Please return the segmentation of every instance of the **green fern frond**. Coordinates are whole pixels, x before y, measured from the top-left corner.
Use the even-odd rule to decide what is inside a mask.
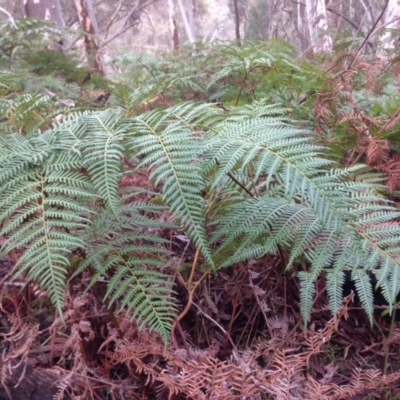
[[[79,260],[77,272],[94,268],[91,285],[102,279],[107,279],[107,299],[167,338],[174,309],[171,286],[164,290],[160,283],[169,277],[158,270],[168,262],[163,239],[149,231],[164,226],[148,214],[162,210],[144,202],[136,204],[135,189],[124,197],[119,190],[119,182],[124,172],[131,173],[131,163],[124,163],[123,158],[132,154],[138,169],[147,170],[156,188],[156,194],[145,193],[147,198],[161,194],[163,202],[211,267],[219,268],[275,252],[280,245],[289,255],[287,269],[298,260],[308,261],[311,266],[300,274],[302,284],[301,307],[303,318],[308,321],[313,299],[315,281],[323,270],[327,271],[331,311],[335,312],[342,299],[343,271],[352,270],[358,294],[370,317],[372,308],[368,274],[375,274],[391,307],[400,289],[400,229],[397,222],[400,213],[381,194],[381,177],[362,166],[341,169],[325,156],[325,149],[314,144],[311,133],[286,116],[282,107],[265,106],[261,101],[249,106],[232,108],[228,112],[208,104],[183,104],[162,110],[155,110],[130,118],[126,109],[115,108],[101,112],[71,113],[42,132],[33,129],[28,135],[7,134],[0,136],[0,215],[1,233],[8,239],[2,250],[4,254],[17,247],[23,254],[14,271],[15,275],[27,272],[29,280],[37,280],[48,293],[60,313],[69,261],[67,253],[78,247],[87,247],[87,261]],[[28,112],[46,105],[39,95],[25,98]],[[93,223],[90,210],[98,206],[99,215]],[[97,196],[103,200],[106,209],[101,209]],[[162,308],[162,300],[169,304]]]
[[[208,58],[211,65],[223,57],[223,64],[214,71],[211,78],[208,83],[207,90],[218,87],[224,82],[226,87],[220,92],[220,96],[228,98],[235,98],[235,104],[239,104],[245,87],[250,87],[254,94],[259,94],[259,97],[264,96],[268,92],[276,91],[277,82],[279,79],[282,85],[282,80],[293,81],[293,76],[302,76],[302,70],[291,61],[295,50],[289,45],[281,42],[277,47],[276,41],[269,41],[255,42],[247,41],[242,47],[230,46],[216,47],[215,52],[210,54]],[[240,82],[239,89],[237,82]],[[252,98],[249,92],[248,97]]]
[[[200,250],[210,265],[214,266],[205,226],[205,216],[206,204],[201,194],[204,187],[203,173],[199,158],[203,150],[203,144],[192,121],[198,116],[202,116],[204,112],[208,112],[209,106],[201,106],[190,104],[172,107],[166,111],[159,110],[146,113],[130,122],[131,128],[135,134],[130,141],[131,146],[144,158],[138,166],[148,168],[151,172],[150,178],[154,180],[156,185],[162,184],[162,192],[165,203],[169,205],[172,213],[183,225],[189,237]]]
[[[397,223],[390,222],[400,213],[378,194],[381,187],[378,177],[365,172],[365,167],[359,165],[349,169],[327,169],[333,164],[322,156],[323,149],[311,144],[307,132],[292,127],[280,118],[262,118],[249,120],[245,116],[227,124],[222,123],[210,133],[209,159],[218,161],[208,166],[208,171],[217,170],[211,187],[214,191],[229,180],[237,170],[240,175],[252,174],[255,190],[250,187],[254,194],[246,193],[231,206],[231,214],[223,211],[223,215],[212,224],[216,226],[213,243],[221,242],[217,252],[218,259],[230,249],[231,253],[224,258],[219,267],[228,266],[240,261],[262,256],[269,252],[275,252],[278,244],[289,250],[290,264],[304,254],[313,266],[307,274],[307,283],[304,287],[308,290],[323,269],[331,270],[332,282],[337,282],[332,276],[340,276],[340,271],[355,268],[362,265],[375,273],[383,268],[379,284],[391,277],[396,277],[396,272],[400,267],[400,237]],[[371,304],[364,281],[358,278],[357,290],[370,316]],[[397,277],[390,287],[386,286],[385,293],[392,305],[399,291]],[[303,315],[308,321],[307,310],[310,310],[310,299],[304,294]],[[331,300],[332,313],[341,301],[341,296],[336,294]]]
[[[314,209],[322,220],[336,231],[340,231],[342,227],[342,220],[347,219],[351,216],[346,214],[342,204],[338,204],[338,196],[333,196],[333,187],[340,187],[340,182],[335,172],[327,173],[323,170],[332,164],[330,161],[319,156],[323,150],[310,143],[310,137],[308,132],[290,126],[278,119],[263,119],[247,120],[234,124],[229,124],[214,137],[210,144],[210,159],[218,160],[218,174],[213,185],[218,186],[228,173],[238,167],[243,168],[252,162],[256,178],[263,176],[267,184],[276,181],[284,187],[284,197],[289,198],[297,197],[302,201],[308,202]]]
[[[244,105],[235,109],[225,120],[227,122],[240,122],[244,119],[267,118],[267,117],[280,118],[283,122],[286,118],[288,113],[288,109],[284,107],[281,107],[277,104],[272,104],[268,105],[265,100],[259,100],[252,103],[253,104]]]
[[[18,134],[12,134],[8,135],[0,135],[0,163],[1,167],[0,174],[0,182],[5,182],[6,179],[10,179],[22,169],[27,168],[32,164],[38,164],[48,157],[52,152],[51,147],[45,146],[38,148],[33,147],[30,141],[23,136]]]
[[[329,298],[329,303],[330,309],[333,314],[341,307],[343,298],[343,287],[345,283],[345,278],[346,280],[345,273],[339,268],[334,268],[336,269],[329,270],[327,274],[327,290]]]
[[[12,99],[2,99],[0,106],[3,115],[14,130],[22,131],[25,133],[31,132],[37,125],[42,123],[48,113],[52,105],[52,101],[48,95],[38,94],[21,94]]]
[[[146,325],[152,330],[156,331],[161,337],[165,343],[168,343],[171,331],[172,324],[176,316],[177,308],[172,300],[172,283],[167,275],[156,271],[144,270],[142,264],[138,267],[134,268],[130,259],[127,259],[125,266],[120,266],[118,270],[113,275],[109,282],[109,289],[105,295],[110,298],[110,305],[118,301],[120,304],[120,310],[125,310],[132,315],[131,319],[137,319],[142,327]]]
[[[116,84],[113,91],[113,96],[112,100],[114,104],[125,109],[125,117],[131,117],[137,113],[138,107],[146,103],[160,92],[160,88],[155,84],[151,84],[143,85],[138,88],[132,89],[126,84]]]
[[[175,227],[173,225],[160,222],[147,216],[145,212],[160,213],[163,208],[140,202],[121,206],[118,220],[106,210],[99,211],[91,227],[87,229],[85,238],[87,257],[81,264],[75,273],[76,275],[90,267],[95,270],[87,290],[98,282],[107,281],[107,288],[105,299],[109,306],[116,304],[120,311],[125,310],[132,319],[137,319],[142,326],[146,324],[160,335],[166,343],[168,342],[173,320],[176,314],[176,306],[173,300],[172,282],[167,274],[159,271],[166,264],[169,253],[163,246],[168,241],[147,231],[151,228]]]
[[[32,154],[35,159],[27,157],[26,141],[21,140],[20,153],[16,144],[13,154],[7,159],[0,160],[0,168],[2,172],[0,183],[0,224],[2,228],[0,234],[7,237],[7,241],[2,247],[2,252],[7,253],[16,248],[20,249],[22,254],[13,270],[14,277],[27,272],[28,280],[38,282],[46,292],[58,311],[62,316],[66,275],[69,264],[68,255],[72,249],[85,247],[84,243],[77,233],[86,226],[91,211],[76,199],[93,196],[91,183],[85,176],[68,171],[69,163],[60,163],[57,152],[51,153],[51,148],[41,149],[39,158],[32,147]],[[1,153],[6,149],[0,143]]]
[[[383,223],[377,225],[373,224],[369,229],[365,229],[361,234],[364,239],[362,243],[367,259],[366,266],[376,274],[378,280],[377,285],[382,287],[383,293],[389,304],[391,311],[393,305],[400,290],[399,278],[400,264],[400,235],[399,228],[393,223]],[[392,214],[389,210],[388,214]]]
[[[353,271],[352,277],[354,281],[358,296],[363,307],[371,322],[373,319],[373,308],[374,302],[373,289],[368,275],[365,270],[361,269],[356,269],[358,270]]]
[[[121,161],[124,155],[124,147],[122,142],[127,131],[120,122],[122,115],[120,110],[109,109],[99,113],[90,115],[85,118],[87,133],[85,140],[81,144],[81,149],[95,188],[97,192],[104,200],[107,207],[117,216],[119,207],[118,181],[122,174]]]
[[[303,320],[306,325],[309,321],[314,299],[315,291],[315,284],[309,272],[301,271],[298,275],[299,280],[300,284],[300,310]]]

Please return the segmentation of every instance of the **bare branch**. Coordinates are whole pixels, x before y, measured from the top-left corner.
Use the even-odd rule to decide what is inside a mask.
[[[390,0],[386,0],[386,2],[380,14],[366,36],[363,42],[357,51],[353,59],[350,63],[348,67],[349,70],[353,64],[358,56],[361,52],[363,48],[364,48],[370,37],[374,32],[378,23],[382,18],[387,8],[389,1]]]
[[[127,15],[125,16],[124,21],[120,29],[112,36],[107,40],[104,38],[102,42],[103,46],[106,45],[124,33],[129,29],[135,25],[136,24],[133,24],[127,25],[129,20],[134,13],[140,11],[146,7],[159,1],[160,0],[153,0],[147,3],[143,4],[141,0],[139,0],[137,4],[130,10],[129,11]]]
[[[371,23],[371,25],[374,24],[374,18],[373,11],[370,4],[369,5],[368,0],[366,3],[366,0],[360,0],[360,2],[362,6],[367,14]]]
[[[122,6],[122,0],[119,0],[119,2],[116,9],[109,22],[105,30],[105,34],[104,39],[106,39],[108,35],[109,31],[109,30],[111,26],[115,20]]]
[[[353,22],[348,18],[335,10],[331,8],[326,8],[326,10],[338,16],[347,22],[355,29],[356,29],[358,32],[360,28]]]

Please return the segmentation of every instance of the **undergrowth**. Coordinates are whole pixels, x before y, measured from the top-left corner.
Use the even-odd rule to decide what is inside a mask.
[[[397,144],[398,110],[396,67],[374,59],[339,56],[321,69],[310,60],[296,60],[293,47],[278,41],[248,44],[241,48],[228,45],[188,49],[188,57],[163,56],[122,58],[113,64],[127,72],[119,81],[102,79],[57,51],[28,51],[24,35],[4,36],[1,43],[3,66],[0,76],[0,241],[4,273],[1,308],[8,321],[1,329],[8,347],[4,353],[2,383],[8,380],[6,370],[18,360],[30,365],[59,363],[64,372],[58,396],[109,396],[113,398],[205,398],[346,398],[375,389],[393,388],[399,373],[383,375],[376,369],[353,368],[349,378],[338,384],[338,365],[312,374],[307,369],[317,354],[321,354],[347,315],[350,298],[343,299],[343,288],[348,272],[369,321],[374,321],[374,280],[393,311],[400,288],[400,214],[395,202],[399,185]],[[313,307],[321,294],[318,286],[324,277],[331,317],[319,331],[314,329]],[[298,304],[278,295],[267,283],[281,273],[294,274],[298,280],[285,280]],[[17,29],[40,34],[52,27],[23,19]],[[51,350],[38,362],[32,362],[32,353],[51,341]]]

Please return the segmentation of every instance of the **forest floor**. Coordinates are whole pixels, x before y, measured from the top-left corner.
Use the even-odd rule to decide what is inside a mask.
[[[400,323],[395,318],[381,317],[382,307],[377,307],[372,328],[361,306],[355,302],[349,286],[344,289],[349,293],[336,319],[331,316],[323,279],[318,281],[311,321],[306,330],[299,312],[298,285],[296,278],[283,273],[280,258],[270,255],[250,264],[239,264],[204,280],[195,293],[190,310],[177,326],[172,335],[172,342],[166,349],[157,337],[145,330],[139,331],[134,323],[124,321],[119,324],[120,338],[115,335],[106,312],[96,299],[82,296],[69,299],[69,313],[75,315],[66,326],[56,323],[45,298],[40,301],[40,291],[30,284],[21,290],[22,281],[11,283],[5,280],[12,264],[11,258],[2,262],[0,274],[2,278],[0,327],[2,336],[2,381],[0,399],[111,399],[118,398],[133,399],[229,399],[321,398],[326,399],[400,399]],[[176,287],[182,310],[188,300],[186,290],[178,281]],[[190,248],[185,252],[189,262],[193,252]],[[117,387],[123,395],[117,398]]]

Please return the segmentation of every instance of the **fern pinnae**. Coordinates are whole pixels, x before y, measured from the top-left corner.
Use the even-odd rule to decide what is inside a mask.
[[[374,301],[373,294],[373,289],[370,280],[369,276],[365,270],[359,268],[352,272],[352,277],[354,281],[358,296],[363,307],[371,323],[373,319],[373,305]]]
[[[343,296],[343,289],[345,282],[345,278],[346,280],[345,274],[341,268],[333,268],[328,271],[327,276],[327,289],[329,301],[329,305],[332,315],[339,309],[342,304]]]
[[[86,249],[87,257],[78,267],[74,275],[75,276],[90,267],[94,269],[87,291],[99,282],[106,282],[107,287],[104,299],[110,306],[115,304],[120,312],[124,310],[131,319],[136,318],[141,325],[146,324],[161,335],[164,341],[168,341],[173,319],[176,312],[176,307],[172,299],[172,286],[167,275],[154,269],[161,269],[170,253],[164,247],[169,241],[149,232],[149,227],[162,228],[172,225],[159,222],[155,219],[149,224],[151,218],[146,215],[145,211],[162,212],[163,208],[144,203],[140,201],[136,204],[121,204],[119,219],[105,209],[99,209],[92,225],[86,228]],[[142,219],[136,218],[143,212]]]
[[[88,133],[87,128],[86,118],[95,113],[89,109],[84,111],[77,111],[71,112],[64,116],[62,120],[54,122],[52,128],[40,135],[36,140],[45,140],[60,149],[62,149],[81,156],[81,145],[85,140]]]
[[[210,248],[205,228],[205,218],[206,204],[200,193],[204,185],[201,168],[199,164],[198,157],[202,150],[199,141],[187,124],[180,120],[176,121],[173,117],[180,108],[173,108],[164,112],[157,111],[148,113],[132,121],[132,127],[138,134],[131,138],[131,144],[145,157],[138,167],[148,166],[152,169],[151,178],[155,180],[156,184],[163,182],[163,199],[170,207],[173,214],[183,224],[188,236],[200,250],[210,265],[214,266]]]
[[[377,277],[377,286],[382,287],[384,296],[388,302],[391,312],[393,308],[393,304],[396,303],[396,299],[400,289],[399,282],[400,258],[398,249],[392,254],[384,249],[379,249],[373,252],[376,254],[373,264],[371,261],[371,268]]]
[[[154,330],[161,336],[165,343],[168,343],[176,307],[171,298],[172,288],[167,276],[156,271],[143,270],[142,268],[132,269],[129,265],[129,260],[126,267],[120,267],[117,273],[114,274],[110,281],[106,297],[110,297],[110,305],[120,299],[121,304],[120,310],[126,309],[129,314],[131,314],[131,319],[138,319],[140,326],[148,325],[150,330]]]
[[[308,201],[319,214],[325,222],[333,223],[336,230],[339,230],[341,225],[341,214],[337,212],[338,208],[333,206],[333,201],[324,189],[327,184],[323,180],[320,184],[317,178],[309,174],[315,174],[315,167],[329,166],[330,162],[321,158],[314,156],[312,164],[307,156],[303,162],[299,162],[299,158],[298,149],[296,149],[293,161],[284,149],[281,155],[278,148],[275,152],[273,143],[264,144],[258,135],[256,143],[248,138],[241,138],[246,135],[247,124],[243,124],[239,126],[236,136],[225,141],[214,139],[212,154],[213,158],[218,160],[219,170],[214,186],[218,184],[229,171],[240,162],[246,159],[246,164],[251,161],[250,153],[254,158],[256,165],[256,169],[260,175],[262,170],[267,173],[267,180],[272,180],[272,172],[276,173],[275,177],[280,177],[281,181],[285,188],[286,196],[291,199],[300,189],[304,200]],[[303,135],[304,131],[292,128],[283,130],[284,135]],[[267,131],[266,135],[275,133],[275,141],[279,143],[279,130],[271,129],[269,132],[264,125],[263,128]],[[320,151],[316,146],[308,145],[301,150],[307,152]],[[257,157],[264,152],[271,154],[271,157],[259,157],[266,163],[261,166]],[[331,181],[335,181],[337,177],[332,177]],[[256,147],[259,151],[253,151]],[[243,127],[243,131],[239,130]]]
[[[139,88],[131,89],[127,84],[117,83],[114,88],[112,99],[113,103],[120,107],[124,109],[124,113],[126,118],[132,117],[137,109],[138,106],[147,102],[151,98],[156,96],[160,92],[160,88],[155,84],[148,84],[144,85]]]
[[[250,218],[244,219],[221,219],[215,235],[220,238],[225,237],[226,242],[219,248],[218,252],[234,244],[234,255],[227,257],[221,266],[228,265],[249,258],[261,256],[268,251],[273,251],[272,244],[285,243],[282,239],[285,235],[286,244],[295,243],[294,251],[290,259],[291,264],[304,250],[308,254],[313,273],[307,276],[307,289],[323,269],[332,265],[339,270],[346,267],[340,260],[345,256],[354,261],[354,265],[363,265],[370,270],[385,266],[385,276],[396,276],[392,268],[399,268],[399,258],[400,250],[396,247],[397,229],[389,222],[398,216],[398,212],[377,194],[381,186],[371,173],[367,172],[367,182],[363,181],[366,167],[360,166],[344,169],[323,170],[333,163],[321,157],[322,149],[307,143],[307,133],[286,128],[282,131],[287,135],[280,149],[280,130],[275,131],[277,125],[269,124],[271,129],[260,122],[261,131],[257,131],[257,122],[249,123],[238,119],[236,124],[231,122],[222,131],[222,136],[213,135],[210,144],[210,159],[217,159],[217,176],[213,183],[215,188],[225,182],[227,174],[238,168],[243,174],[248,166],[253,165],[259,179],[264,179],[267,193],[270,183],[277,182],[284,190],[283,195],[288,201],[292,199],[306,207],[310,207],[308,217],[302,222],[297,221],[296,225],[289,231],[281,221],[290,221],[290,212],[272,220],[273,211],[269,210],[271,222],[263,226],[256,218],[258,211],[246,208],[246,200],[233,207],[234,215],[240,215],[239,208],[243,206]],[[296,143],[292,151],[290,147],[290,135],[305,135],[305,141],[301,144]],[[359,277],[359,289],[363,290],[364,306],[370,307],[367,287]],[[397,289],[396,285],[386,289],[387,297],[393,301]],[[339,244],[347,240],[351,241],[352,254]],[[256,243],[263,235],[268,237],[266,244]],[[336,296],[331,304],[339,304],[341,296]],[[303,311],[305,318],[310,301]],[[384,278],[380,278],[380,284],[387,284]],[[308,231],[310,222],[315,228]],[[263,130],[268,131],[263,139]],[[263,140],[269,141],[267,146]],[[257,142],[252,142],[257,136]]]
[[[12,181],[16,179],[25,179],[26,176],[34,173],[31,168],[36,164],[40,164],[49,158],[53,150],[49,147],[44,147],[38,150],[29,143],[26,147],[24,142],[22,146],[16,144],[12,150],[8,145],[4,146],[0,142],[0,164],[1,168],[0,173],[0,185],[10,186]]]
[[[390,303],[389,301],[390,308],[390,312],[391,314],[393,309],[392,305],[396,304],[398,300],[396,300],[400,290],[400,268],[393,268],[391,272],[390,279],[388,283],[389,285],[390,283],[390,291],[387,292],[393,294],[390,298]]]
[[[387,279],[380,279],[381,283],[380,286],[382,289],[382,293],[384,297],[388,303],[389,307],[389,314],[392,314],[393,310],[393,306],[397,303],[397,296],[399,292],[400,286],[399,267],[395,268],[391,268],[390,273],[387,277]]]
[[[288,271],[292,266],[293,262],[306,252],[310,245],[317,236],[321,234],[323,228],[319,219],[309,208],[308,212],[304,219],[304,223],[299,226],[297,231],[298,233],[295,238],[293,242],[289,256],[289,259],[286,268]]]
[[[240,243],[236,246],[233,254],[225,259],[221,267],[230,265],[248,258],[259,257],[264,255],[269,252],[275,252],[279,245],[290,247],[302,226],[305,222],[305,217],[309,214],[309,210],[305,207],[288,202],[284,199],[272,198],[266,195],[257,199],[250,199],[233,207],[232,212],[235,217],[227,216],[220,220],[220,226],[217,231],[217,236],[222,236],[221,232],[225,232],[225,236],[224,241],[217,251],[217,254],[222,251],[240,238]],[[310,241],[306,243],[310,247]]]
[[[122,111],[109,109],[105,111],[87,116],[85,119],[89,132],[83,145],[82,152],[85,158],[85,163],[88,168],[92,178],[94,186],[99,195],[104,199],[107,207],[116,215],[118,215],[119,209],[118,180],[122,175],[121,161],[124,154],[124,148],[121,142],[126,132],[123,125],[117,124],[122,116]]]
[[[398,216],[397,210],[391,209],[383,205],[383,211],[376,213],[375,208],[376,202],[373,202],[371,208],[361,206],[363,213],[357,225],[359,230],[359,235],[362,239],[363,248],[366,258],[365,265],[374,272],[378,280],[377,285],[382,287],[383,293],[389,304],[391,312],[400,288],[399,284],[400,258],[400,233],[398,225],[391,220],[393,215]]]
[[[64,297],[65,279],[69,263],[67,256],[71,248],[84,247],[84,243],[76,236],[58,231],[61,228],[79,228],[79,218],[73,213],[63,213],[61,210],[55,214],[52,208],[48,208],[49,202],[56,204],[61,204],[49,194],[45,197],[46,190],[43,179],[39,201],[33,212],[31,223],[25,224],[15,230],[10,236],[5,249],[7,252],[16,247],[22,247],[29,243],[28,248],[22,254],[13,271],[15,277],[28,271],[28,280],[38,281],[47,292],[51,300],[56,307],[61,316]],[[67,204],[72,203],[72,209],[80,209],[73,201],[62,198],[63,208]],[[60,215],[67,221],[60,220]]]
[[[310,317],[313,304],[314,300],[315,290],[315,280],[311,276],[310,272],[300,271],[298,274],[300,285],[300,310],[305,326],[310,321]]]
[[[75,158],[71,163],[63,152],[33,137],[29,139],[24,138],[15,146],[14,151],[1,161],[0,202],[0,222],[2,222],[2,235],[7,235],[7,240],[2,249],[3,255],[18,247],[22,253],[13,270],[14,278],[27,271],[28,281],[36,281],[47,294],[61,316],[64,298],[65,280],[69,265],[68,255],[72,249],[85,247],[77,232],[89,222],[90,210],[77,199],[85,199],[92,196],[93,192],[90,182],[85,176],[69,170],[79,164]],[[0,145],[0,151],[5,148]],[[11,135],[11,140],[16,143]],[[30,155],[27,150],[31,149]]]

